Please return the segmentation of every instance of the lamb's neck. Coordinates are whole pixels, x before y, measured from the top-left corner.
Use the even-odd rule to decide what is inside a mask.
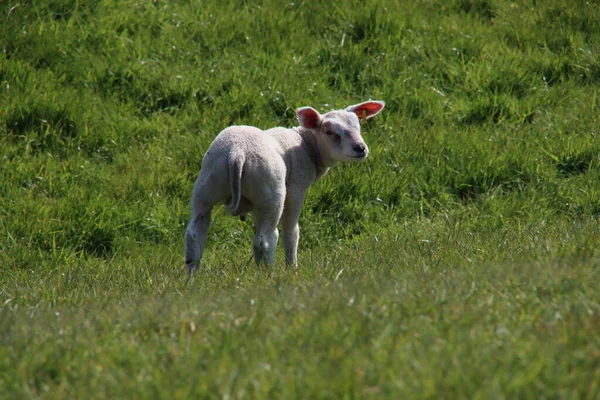
[[[307,154],[314,165],[316,174],[315,180],[317,180],[327,173],[329,168],[333,167],[336,163],[328,159],[319,148],[314,131],[299,127],[293,128],[302,137],[302,144]]]

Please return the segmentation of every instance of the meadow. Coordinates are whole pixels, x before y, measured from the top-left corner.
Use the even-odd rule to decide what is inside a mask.
[[[0,2],[0,392],[0,399],[206,398],[407,399],[597,399],[600,395],[600,4],[595,0],[403,0],[275,1],[9,0]],[[371,155],[364,163],[337,166],[311,188],[302,211],[298,269],[285,268],[281,247],[274,267],[256,267],[251,260],[253,223],[226,216],[222,209],[214,214],[201,270],[185,285],[183,241],[192,187],[205,151],[218,132],[229,125],[296,126],[295,108],[309,105],[323,112],[370,99],[386,100],[386,109],[361,127]]]

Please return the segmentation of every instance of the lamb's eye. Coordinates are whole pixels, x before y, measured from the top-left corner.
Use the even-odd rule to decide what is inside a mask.
[[[326,130],[325,133],[326,135],[330,136],[334,134],[333,131],[329,130]]]

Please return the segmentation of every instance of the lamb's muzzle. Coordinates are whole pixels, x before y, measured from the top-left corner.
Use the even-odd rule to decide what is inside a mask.
[[[263,131],[251,126],[233,126],[225,129],[217,136],[204,156],[200,172],[193,189],[191,206],[192,214],[185,234],[185,265],[190,274],[199,267],[206,241],[212,208],[219,203],[226,203],[228,212],[244,220],[247,213],[253,214],[256,224],[256,233],[253,240],[254,258],[257,264],[262,263],[272,264],[279,235],[277,227],[281,222],[286,265],[297,264],[297,250],[299,235],[298,221],[305,195],[309,187],[332,167],[341,161],[360,162],[368,156],[368,148],[360,134],[360,119],[375,117],[384,107],[384,101],[368,101],[322,115],[310,107],[297,108],[297,116],[301,126],[289,129],[279,127]]]

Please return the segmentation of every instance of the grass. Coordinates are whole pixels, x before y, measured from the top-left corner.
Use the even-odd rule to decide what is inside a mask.
[[[0,11],[0,398],[597,398],[600,394],[600,169],[598,124],[600,69],[600,6],[594,2],[556,0],[513,2],[501,0],[295,2],[174,2],[45,0],[37,2],[4,1]],[[308,104],[323,111],[370,99],[386,100],[386,109],[362,128],[372,154],[366,163],[338,166],[312,188],[303,208],[298,270],[284,268],[281,250],[274,268],[256,268],[250,261],[253,224],[215,214],[201,272],[186,286],[182,250],[191,188],[205,150],[218,132],[232,123],[264,127],[295,125],[294,108]]]

